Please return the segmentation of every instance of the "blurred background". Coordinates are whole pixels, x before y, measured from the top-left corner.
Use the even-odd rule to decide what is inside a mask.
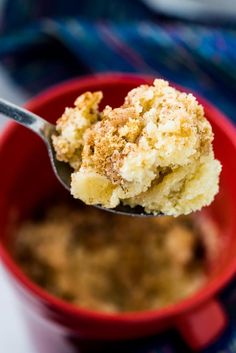
[[[201,94],[223,111],[232,120],[236,122],[235,112],[236,74],[236,0],[230,0],[84,0],[0,0],[0,96],[18,104],[22,104],[47,87],[81,75],[113,71],[143,73],[164,78],[187,87]],[[13,296],[0,271],[0,353],[34,353],[17,312]],[[231,336],[226,347],[221,343],[211,348],[208,352],[236,352],[235,336]],[[0,130],[5,125],[6,119],[0,118]],[[161,347],[154,352],[164,352]],[[170,346],[167,352],[172,352]]]
[[[236,76],[235,60],[236,54],[235,28],[236,16],[236,0],[124,0],[82,0],[78,1],[52,0],[0,0],[0,78],[9,79],[9,85],[1,84],[1,95],[13,94],[13,100],[18,102],[15,94],[17,89],[21,100],[25,100],[51,85],[80,75],[108,71],[139,72],[163,77],[197,91],[219,106],[227,115],[234,119],[234,96]]]

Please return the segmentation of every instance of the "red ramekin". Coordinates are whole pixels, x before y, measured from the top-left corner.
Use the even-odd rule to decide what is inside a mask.
[[[30,131],[14,123],[10,123],[0,138],[0,256],[7,275],[16,292],[24,316],[36,346],[41,353],[70,353],[79,351],[85,342],[95,342],[98,347],[100,341],[121,340],[137,338],[155,334],[169,327],[176,327],[189,345],[195,349],[202,348],[214,340],[224,328],[227,318],[221,305],[217,298],[218,293],[234,275],[236,271],[236,216],[235,212],[236,204],[236,164],[234,160],[236,153],[236,132],[234,127],[225,116],[210,104],[199,97],[198,99],[204,106],[206,115],[212,125],[215,136],[214,145],[216,157],[221,161],[223,168],[221,176],[220,191],[215,200],[208,210],[219,227],[222,247],[220,256],[209,276],[208,282],[194,295],[176,304],[157,310],[137,313],[115,314],[107,314],[79,308],[54,297],[32,282],[21,270],[11,255],[11,249],[14,244],[14,238],[9,230],[9,223],[14,214],[18,213],[24,218],[46,195],[60,187],[52,171],[46,149],[42,141]],[[106,74],[89,76],[73,80],[54,87],[32,99],[27,105],[28,109],[54,123],[64,110],[65,106],[71,106],[78,95],[88,90],[102,90],[104,94],[103,105],[108,104],[116,106],[121,104],[126,93],[132,88],[144,83],[149,84],[153,81],[152,77],[110,73]]]

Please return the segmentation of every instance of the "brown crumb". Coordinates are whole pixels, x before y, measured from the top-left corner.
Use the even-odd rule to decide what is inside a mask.
[[[102,96],[101,92],[86,92],[77,99],[75,108],[67,108],[64,114],[57,122],[57,135],[53,136],[53,143],[59,160],[69,162],[74,169],[72,176],[71,189],[72,195],[88,204],[100,204],[108,208],[114,208],[121,203],[134,207],[141,204],[147,213],[162,213],[176,216],[190,213],[210,204],[218,191],[218,180],[222,165],[215,159],[212,146],[213,134],[210,124],[205,117],[203,108],[197,101],[193,95],[181,92],[170,86],[167,81],[155,79],[152,86],[142,85],[130,91],[125,98],[123,106],[112,109],[109,105],[100,113],[98,106]]]
[[[204,253],[199,257],[197,250],[200,246],[205,248],[200,225],[190,216],[184,216],[180,218],[165,217],[144,219],[120,216],[114,215],[91,208],[74,209],[70,206],[59,205],[48,211],[44,219],[39,222],[29,221],[23,224],[18,232],[15,253],[16,259],[30,278],[51,293],[59,297],[82,307],[110,312],[140,311],[159,308],[176,302],[196,292],[207,280],[205,268],[206,260]],[[208,229],[212,229],[211,233],[216,232],[215,228],[209,226],[212,222],[208,221]]]

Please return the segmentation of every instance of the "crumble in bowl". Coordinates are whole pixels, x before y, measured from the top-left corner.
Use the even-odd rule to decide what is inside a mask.
[[[15,248],[15,258],[24,271],[31,279],[50,293],[77,306],[93,310],[114,313],[140,311],[157,309],[177,302],[193,294],[206,284],[208,278],[207,265],[208,259],[213,260],[217,258],[218,244],[217,232],[211,220],[204,220],[205,229],[195,216],[168,217],[136,218],[114,215],[89,207],[84,207],[79,210],[68,205],[58,205],[47,210],[45,216],[40,220],[29,220],[22,224],[17,234]]]

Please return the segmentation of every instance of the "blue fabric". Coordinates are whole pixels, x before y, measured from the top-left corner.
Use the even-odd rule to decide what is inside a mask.
[[[81,74],[93,72],[113,71],[137,72],[148,73],[164,77],[197,91],[214,103],[229,116],[232,120],[236,121],[234,111],[235,106],[234,99],[236,83],[236,70],[235,66],[236,52],[236,29],[232,24],[230,28],[223,28],[215,26],[207,26],[164,20],[154,15],[142,2],[129,0],[125,1],[112,0],[74,1],[67,2],[54,0],[50,1],[13,0],[6,1],[0,28],[1,37],[0,42],[0,60],[8,69],[14,79],[27,90],[33,94],[50,85]]]
[[[0,27],[0,60],[14,81],[32,95],[51,85],[73,77],[88,73],[112,71],[132,72],[150,74],[167,79],[187,87],[199,93],[221,109],[235,122],[236,64],[236,24],[229,27],[209,26],[171,20],[156,15],[140,1],[98,0],[83,1],[43,0],[39,1],[23,0],[5,0]],[[138,342],[119,343],[109,348],[110,352],[158,353],[190,352],[176,332],[172,331],[160,336],[144,339]],[[203,353],[236,353],[236,344],[236,284],[232,283],[220,296],[231,320],[225,332],[212,346],[207,348]]]

